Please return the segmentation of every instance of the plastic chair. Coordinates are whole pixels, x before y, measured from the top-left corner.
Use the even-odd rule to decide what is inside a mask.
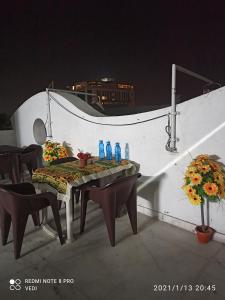
[[[33,171],[37,169],[42,163],[41,162],[42,158],[42,154],[43,150],[41,146],[40,145],[32,144],[27,147],[23,149],[22,149],[20,157],[20,171],[22,175],[22,164],[26,164],[27,167],[31,177],[33,172]]]
[[[51,206],[57,230],[61,245],[64,241],[63,239],[59,213],[58,208],[58,203],[55,195],[49,192],[38,194],[35,193],[35,189],[33,185],[29,183],[19,183],[21,184],[9,185],[0,185],[0,226],[2,237],[2,244],[5,245],[7,241],[11,223],[12,221],[13,237],[14,249],[14,253],[15,259],[19,259],[23,240],[26,225],[28,217],[31,213],[35,225],[39,225],[38,218],[39,210]]]
[[[10,154],[8,153],[6,154],[0,154],[0,173],[3,177],[4,179],[4,174],[9,174],[9,178],[10,178],[13,184],[21,182],[20,181],[19,162],[19,154],[15,153]]]
[[[80,229],[80,233],[84,232],[85,223],[87,207],[87,203],[90,199],[99,204],[103,211],[103,213],[108,232],[108,235],[110,240],[111,246],[115,246],[115,224],[116,212],[118,205],[120,206],[125,203],[127,210],[132,228],[134,234],[138,233],[137,232],[137,202],[136,185],[137,179],[142,175],[138,172],[137,174],[125,177],[121,177],[116,179],[112,182],[102,187],[88,186],[81,188],[81,212]]]

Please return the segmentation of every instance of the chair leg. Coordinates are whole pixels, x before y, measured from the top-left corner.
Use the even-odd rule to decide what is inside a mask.
[[[132,229],[134,234],[137,234],[137,199],[136,192],[135,190],[129,199],[125,204],[126,204],[127,210],[131,225]]]
[[[40,220],[39,211],[38,211],[34,213],[33,212],[32,217],[33,221],[35,226],[40,226],[41,224],[40,225]]]
[[[51,206],[55,222],[59,238],[61,245],[64,244],[64,241],[62,233],[62,229],[60,221],[60,217],[58,208],[58,204],[57,201],[50,201]]]
[[[81,194],[81,208],[80,225],[80,233],[81,235],[84,231],[85,225],[86,216],[87,208],[87,203],[89,199],[88,198],[86,193],[82,191]]]
[[[1,209],[0,214],[0,224],[2,239],[2,245],[6,245],[11,224],[11,218],[10,214],[8,214],[5,210]]]
[[[12,216],[13,233],[14,247],[14,253],[15,259],[18,259],[20,256],[23,239],[26,225],[27,223],[28,215],[19,215],[21,216],[17,217]]]
[[[107,226],[108,234],[110,240],[111,246],[115,246],[115,227],[116,209],[116,199],[112,199],[108,198],[110,199],[102,199],[101,204],[103,212],[106,225]]]

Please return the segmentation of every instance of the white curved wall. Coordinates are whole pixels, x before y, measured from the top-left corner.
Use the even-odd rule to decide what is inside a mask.
[[[43,120],[45,124],[48,120],[48,107],[47,96],[46,92],[42,92],[33,96],[21,105],[17,110],[14,115],[14,124],[16,132],[17,142],[18,146],[25,146],[36,142],[35,141],[33,134],[33,124],[35,120],[39,118]]]
[[[202,153],[217,154],[225,163],[225,144],[224,140],[225,132],[223,125],[225,121],[225,105],[224,101],[225,87],[188,101],[177,106],[178,113],[177,120],[177,135],[180,141],[177,143],[178,153],[173,155],[165,150],[165,146],[168,137],[164,130],[167,123],[167,116],[138,124],[132,125],[132,123],[144,121],[169,113],[169,108],[134,115],[110,117],[96,117],[88,115],[77,108],[63,97],[56,93],[51,93],[55,100],[51,100],[52,139],[61,142],[65,141],[71,145],[76,156],[78,148],[97,154],[99,139],[110,140],[112,144],[120,141],[123,155],[125,143],[129,142],[130,158],[141,164],[140,172],[144,175],[142,179],[145,183],[145,187],[139,190],[139,210],[148,214],[157,213],[161,219],[192,230],[192,224],[200,223],[200,214],[199,207],[193,207],[185,197],[181,189],[184,171],[191,158],[190,154],[184,153],[188,148],[192,156]],[[33,132],[33,123],[36,118],[40,118],[46,123],[48,112],[48,105],[46,92],[42,92],[27,100],[15,113],[15,118],[18,144],[22,146],[34,143]],[[223,203],[217,204],[213,203],[210,207],[211,226],[225,235],[225,211]],[[130,124],[125,126],[111,126],[121,124]],[[90,123],[92,122],[104,123],[105,125]],[[212,134],[206,139],[205,137],[210,133]],[[85,120],[79,118],[74,115],[84,118]],[[207,140],[201,141],[202,137]],[[212,132],[217,128],[217,132]]]

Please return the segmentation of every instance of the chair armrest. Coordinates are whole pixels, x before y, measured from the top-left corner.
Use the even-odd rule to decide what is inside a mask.
[[[101,190],[102,188],[103,187],[90,186],[89,187],[85,187],[82,189],[80,190],[83,191],[88,191]]]
[[[2,185],[1,187],[6,190],[10,192],[13,192],[18,194],[25,195],[35,194],[35,189],[33,185],[30,183],[26,182],[24,183],[14,184]]]
[[[89,182],[83,184],[75,188],[81,191],[86,190],[88,189],[86,188],[95,187],[99,187],[99,180],[98,179],[94,180],[93,180]]]
[[[45,193],[36,194],[24,195],[20,194],[16,194],[16,197],[24,200],[29,200],[33,201],[42,200],[57,201],[57,196],[50,192],[43,192]]]
[[[124,180],[125,178],[126,180],[126,176],[118,176],[111,181],[102,186],[98,185],[97,187],[98,181],[99,180],[94,180],[89,183],[85,184],[78,188],[82,191],[97,191],[102,190],[115,183],[119,183],[119,182]],[[137,173],[137,178],[139,178],[141,177],[141,173]]]

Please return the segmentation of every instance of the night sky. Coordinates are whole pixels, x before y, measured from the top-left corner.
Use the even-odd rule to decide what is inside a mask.
[[[112,77],[122,81],[128,81],[134,84],[136,89],[137,105],[165,104],[170,102],[171,69],[172,62],[220,82],[223,86],[225,82],[225,1],[189,0],[165,1],[128,1],[124,0],[116,1],[71,1],[67,0],[57,1],[32,1],[18,0],[5,4],[1,3],[0,20],[1,41],[0,54],[1,75],[0,88],[0,96],[1,112],[12,113],[24,101],[36,93],[45,89],[53,79],[56,88],[63,88],[74,81],[97,79],[104,77]],[[184,97],[196,96],[202,93],[202,87],[204,83],[189,78],[185,75],[178,75],[178,92]]]

